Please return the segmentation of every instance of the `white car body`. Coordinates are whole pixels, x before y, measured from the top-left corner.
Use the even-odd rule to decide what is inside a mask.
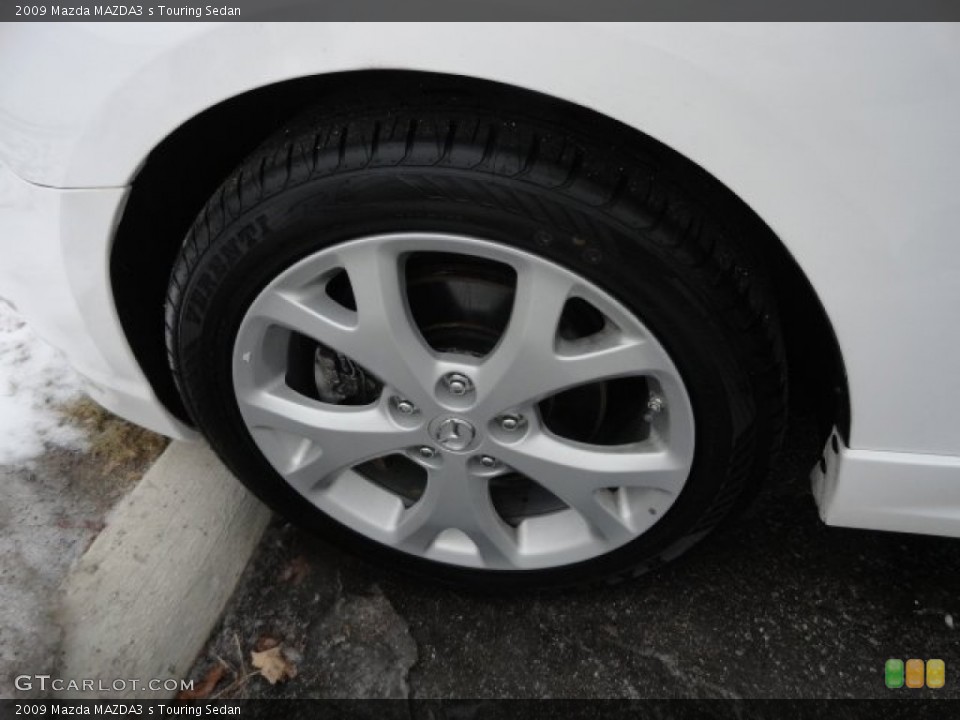
[[[0,294],[13,302],[86,378],[91,396],[121,416],[175,438],[195,435],[160,402],[133,354],[118,317],[109,275],[111,245],[132,186],[152,149],[180,125],[222,101],[291,78],[375,69],[426,71],[496,81],[574,102],[644,132],[700,165],[740,197],[777,235],[813,286],[835,333],[847,375],[850,422],[842,440],[835,433],[812,480],[823,520],[845,526],[960,536],[960,337],[953,322],[960,305],[960,252],[956,247],[960,183],[960,28],[947,24],[415,24],[110,23],[7,25],[0,32]]]

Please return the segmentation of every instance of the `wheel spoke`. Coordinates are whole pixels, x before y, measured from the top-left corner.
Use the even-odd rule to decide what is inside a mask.
[[[477,410],[481,415],[499,411],[523,398],[531,397],[526,383],[555,358],[554,348],[556,332],[563,309],[573,287],[573,282],[565,276],[552,272],[537,263],[525,262],[516,267],[517,281],[511,317],[497,346],[477,371]]]
[[[523,441],[515,445],[506,445],[498,450],[500,458],[511,467],[533,479],[554,494],[583,517],[597,533],[613,542],[623,541],[630,532],[625,524],[607,507],[600,502],[599,490],[624,487],[651,488],[675,495],[683,488],[689,468],[668,449],[659,448],[622,450],[581,445],[550,435],[536,426]]]
[[[422,554],[427,550],[440,533],[449,529],[461,530],[476,545],[485,566],[500,568],[516,566],[516,542],[511,530],[497,513],[490,498],[488,478],[469,473],[466,456],[449,456],[442,468],[431,470],[424,495],[404,513],[396,529],[397,543],[409,550]]]
[[[400,258],[390,247],[388,242],[361,244],[341,251],[339,255],[350,278],[357,307],[358,340],[347,354],[410,399],[424,406],[429,402],[436,377],[437,358],[423,339],[410,312]]]
[[[570,388],[596,381],[668,370],[660,350],[645,337],[628,334],[610,325],[594,335],[574,341],[564,341],[557,338],[558,326],[566,301],[576,287],[572,281],[539,267],[533,267],[518,274],[518,286],[512,316],[500,342],[478,372],[478,415],[492,416],[523,404],[531,404]]]
[[[410,430],[401,429],[391,422],[380,405],[361,409],[326,405],[300,396],[283,384],[278,383],[272,388],[254,388],[238,396],[239,409],[250,429],[269,429],[309,441],[300,451],[281,459],[280,472],[296,489],[306,489],[339,471],[373,458],[382,456],[404,448],[413,442]]]
[[[348,348],[352,350],[358,341],[359,332],[352,313],[327,297],[313,297],[307,300],[290,291],[280,290],[272,290],[264,293],[251,310],[251,315],[262,318],[268,322],[293,330],[346,354]]]
[[[420,405],[427,404],[435,380],[437,360],[423,340],[409,312],[399,259],[384,243],[367,243],[339,251],[338,258],[350,278],[357,306],[356,312],[348,310],[314,287],[307,291],[301,287],[272,289],[264,292],[251,308],[250,314],[307,336],[349,357],[386,384]]]

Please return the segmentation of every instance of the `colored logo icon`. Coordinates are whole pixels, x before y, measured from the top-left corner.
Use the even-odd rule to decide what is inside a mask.
[[[945,681],[945,664],[943,660],[939,659],[929,659],[926,664],[926,681],[927,687],[936,689],[944,687]]]
[[[885,683],[887,688],[895,689],[904,686],[904,664],[902,660],[898,659],[888,659],[885,664]]]
[[[925,662],[921,659],[908,659],[905,664],[903,660],[890,658],[886,662],[884,668],[885,687],[892,689],[900,688],[904,686],[914,689],[924,688],[925,683],[928,688],[938,689],[945,686],[945,662],[940,659],[931,659]]]
[[[920,659],[907,659],[905,666],[905,683],[908,688],[918,689],[924,687],[924,661]]]

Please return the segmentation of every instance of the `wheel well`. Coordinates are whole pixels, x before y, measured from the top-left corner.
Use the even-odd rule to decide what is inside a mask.
[[[387,88],[395,97],[404,85],[419,96],[464,93],[483,96],[487,102],[537,108],[537,112],[588,120],[594,127],[606,125],[624,131],[620,123],[578,106],[526,90],[471,78],[402,71],[361,71],[295,79],[257,89],[211,107],[183,124],[153,149],[136,177],[111,250],[110,275],[118,316],[134,354],[160,401],[179,419],[190,422],[168,366],[164,338],[163,308],[169,275],[186,232],[209,197],[250,152],[293,117],[316,104],[367,96]],[[829,320],[811,285],[781,241],[756,213],[721,182],[665,146],[660,161],[681,168],[696,190],[736,223],[738,234],[771,274],[786,341],[791,385],[813,401],[823,439],[837,423],[844,437],[848,436],[849,412],[846,377],[839,346]]]

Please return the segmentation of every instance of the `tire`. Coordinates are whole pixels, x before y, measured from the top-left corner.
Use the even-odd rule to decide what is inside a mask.
[[[166,308],[169,363],[189,413],[223,461],[258,497],[283,516],[377,562],[435,580],[488,590],[554,588],[635,577],[683,553],[747,500],[764,478],[783,431],[787,390],[783,344],[768,283],[723,209],[704,194],[702,173],[654,141],[615,125],[600,126],[573,115],[508,109],[475,98],[386,97],[308,114],[268,140],[215,192],[189,231],[171,276]],[[623,332],[622,346],[642,336],[665,369],[661,374],[609,378],[527,404],[520,421],[523,440],[511,446],[502,414],[473,417],[469,409],[509,381],[508,373],[488,388],[480,381],[521,307],[527,270],[562,279],[589,296],[579,318],[570,319],[574,302],[564,299],[553,347],[590,347],[590,338]],[[369,339],[374,323],[388,345],[398,322],[408,319],[435,353],[417,354],[464,353],[468,389],[437,378],[435,408],[423,368],[402,357],[406,351],[365,352],[366,363],[320,338],[252,317],[294,286],[298,303],[338,303]],[[453,492],[471,493],[485,481],[466,525],[490,523],[488,499],[505,528],[448,533],[409,547],[392,544],[402,523],[366,515],[402,478],[432,478],[431,472],[488,477]],[[592,483],[651,448],[687,443],[686,466],[670,475],[668,490],[631,485],[585,491],[517,471],[536,437],[570,448],[571,474],[594,458],[581,477]],[[347,451],[376,432],[360,426],[349,436],[343,428],[372,407],[409,433],[410,448],[357,467],[356,472],[297,492],[294,468]],[[392,282],[357,285],[368,260],[357,260],[347,273],[327,272],[322,293],[294,278],[296,267],[322,268],[341,255],[393,252],[407,242],[399,283],[408,307],[375,318],[365,294],[386,296]],[[311,415],[260,423],[266,379],[318,412],[336,403],[330,433],[306,441],[289,429],[309,426]],[[429,407],[404,416],[406,394],[372,370],[395,360],[398,375],[417,375],[416,392]],[[384,505],[405,519],[442,483],[417,479],[426,485]],[[479,287],[514,301],[508,312],[477,310],[457,294],[473,297]],[[447,449],[471,433],[473,448],[494,448],[492,469]],[[562,500],[567,492],[597,500],[629,530],[605,527],[609,518]],[[565,462],[546,450],[530,468],[558,468],[556,477],[567,478]],[[356,508],[332,496],[341,489],[370,493]],[[507,549],[502,537],[521,538],[520,527],[537,543]],[[489,335],[502,330],[501,340],[478,340],[469,333]],[[422,320],[448,311],[457,317]],[[586,416],[592,429],[576,426]]]

